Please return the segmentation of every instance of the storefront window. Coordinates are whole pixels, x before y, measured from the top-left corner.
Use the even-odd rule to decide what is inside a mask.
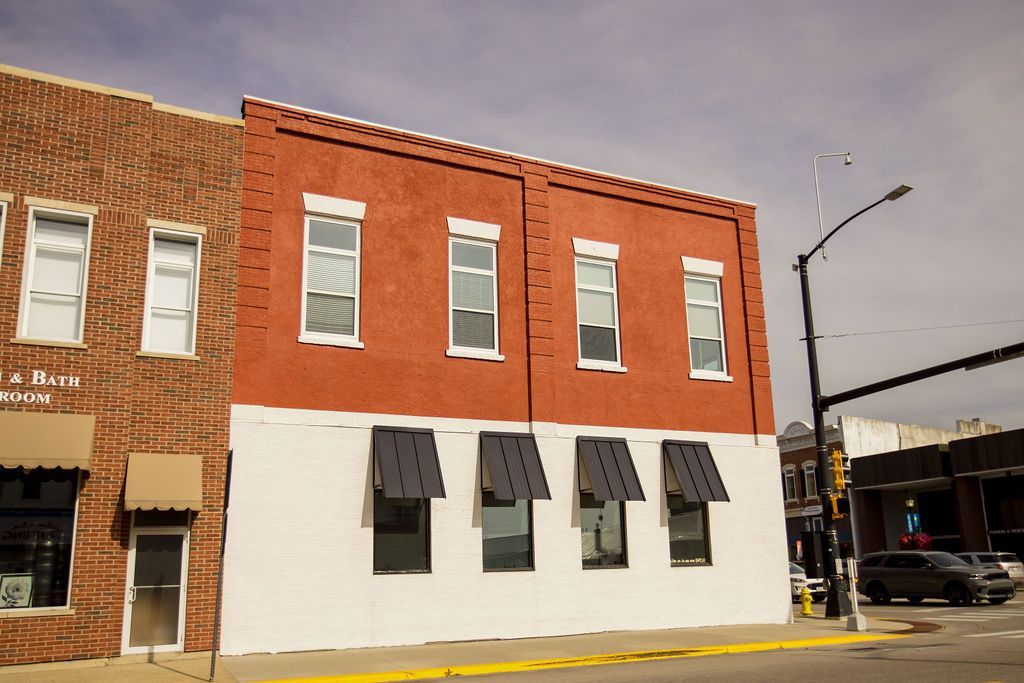
[[[1017,554],[1019,558],[1024,556],[1024,475],[994,477],[982,480],[986,519],[989,532],[992,550]]]
[[[710,564],[710,556],[708,544],[706,518],[706,503],[685,503],[683,497],[678,495],[668,495],[668,527],[669,531],[671,566],[680,566]]]
[[[532,508],[530,500],[497,500],[492,492],[482,492],[483,570],[528,569],[533,568],[532,555]]]
[[[385,498],[382,491],[374,490],[374,572],[429,572],[429,518],[430,498]]]
[[[624,520],[624,503],[620,501],[597,501],[593,494],[580,492],[580,519],[582,539],[582,563],[584,568],[610,568],[627,566]]]
[[[78,482],[78,471],[36,469],[31,471],[0,468],[0,609],[10,609],[66,606],[68,601]]]

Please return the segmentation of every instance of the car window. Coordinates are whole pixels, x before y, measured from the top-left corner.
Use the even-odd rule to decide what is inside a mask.
[[[978,562],[983,563],[989,563],[996,562],[996,556],[992,554],[978,554],[977,557]]]
[[[861,563],[861,567],[870,567],[880,565],[885,556],[879,555],[880,556],[865,557]]]
[[[941,567],[949,567],[966,566],[969,564],[961,559],[949,553],[941,552],[937,552],[935,553],[930,553],[926,556],[930,561]]]
[[[997,559],[994,561],[1005,563],[1020,563],[1020,559],[1016,555],[1009,553],[1000,553],[996,555]]]
[[[931,564],[923,555],[917,554],[902,554],[891,556],[888,562],[886,563],[886,567],[906,569],[919,569],[927,567]]]
[[[790,562],[789,567],[790,565],[790,574],[801,574],[805,573],[804,568],[797,564]]]

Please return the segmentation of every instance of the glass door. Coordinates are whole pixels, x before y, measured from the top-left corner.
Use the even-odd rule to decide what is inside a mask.
[[[132,528],[129,544],[129,561],[122,651],[124,654],[167,651],[181,651],[183,646],[188,544],[188,528]]]

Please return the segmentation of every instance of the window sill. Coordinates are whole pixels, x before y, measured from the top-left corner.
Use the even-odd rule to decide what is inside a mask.
[[[627,372],[627,368],[617,364],[603,363],[599,361],[579,360],[577,364],[577,369],[619,373],[623,373]]]
[[[618,564],[613,565],[585,565],[581,568],[585,571],[593,571],[609,569],[628,569],[628,565]]]
[[[64,616],[75,615],[75,608],[54,607],[52,608],[10,608],[0,610],[0,619],[15,618],[46,617]]]
[[[17,344],[42,346],[62,348],[81,349],[88,349],[88,345],[79,342],[26,338],[17,337],[10,340],[10,343]]]
[[[726,382],[732,382],[733,378],[725,374],[725,373],[702,370],[692,370],[689,375],[690,379]]]
[[[299,343],[340,347],[344,348],[365,349],[364,343],[354,339],[336,338],[311,335],[301,335],[297,338]]]
[[[136,357],[166,359],[199,361],[200,357],[193,354],[178,353],[149,351],[144,350],[136,353]]]
[[[460,348],[448,348],[445,353],[446,357],[463,358],[499,362],[504,361],[505,356],[492,351],[464,349]]]
[[[528,572],[535,571],[535,567],[520,567],[498,568],[483,568],[483,573],[497,573],[520,572]]]
[[[671,564],[671,568],[701,567],[710,567],[714,565],[710,562],[691,562],[693,563]]]

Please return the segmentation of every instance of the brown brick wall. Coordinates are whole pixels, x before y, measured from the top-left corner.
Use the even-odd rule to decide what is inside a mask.
[[[210,648],[229,419],[241,191],[242,129],[234,125],[154,109],[151,101],[62,85],[0,72],[0,191],[15,194],[7,218],[0,278],[0,371],[27,373],[35,369],[81,377],[81,387],[51,388],[52,403],[43,407],[0,403],[0,410],[39,410],[96,415],[92,470],[82,479],[70,600],[74,614],[63,616],[23,616],[0,618],[0,665],[118,655],[121,645],[129,526],[122,499],[127,454],[134,451],[203,454],[203,509],[194,518],[191,535],[185,642],[186,651]],[[26,195],[99,206],[93,225],[85,315],[84,350],[9,343],[16,334],[28,215]],[[206,226],[202,243],[196,360],[137,357],[141,342],[149,233],[147,218]]]

